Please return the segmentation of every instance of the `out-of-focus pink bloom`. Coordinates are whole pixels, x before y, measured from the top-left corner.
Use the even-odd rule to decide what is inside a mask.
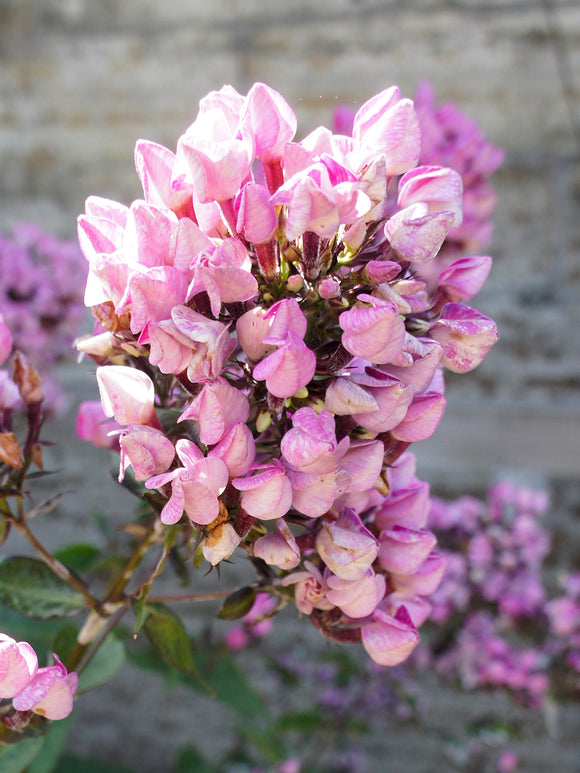
[[[395,590],[423,596],[428,596],[435,591],[442,579],[445,566],[445,561],[444,556],[434,550],[427,558],[415,573],[409,574],[392,572],[390,576],[393,587]]]
[[[384,153],[386,161],[386,169],[389,176],[402,174],[415,167],[419,159],[421,138],[418,119],[412,101],[401,97],[400,89],[394,86],[373,97],[363,104],[354,117],[352,134],[354,140],[364,147],[373,151],[373,157],[378,153]]]
[[[231,523],[224,522],[213,528],[202,544],[202,552],[205,559],[213,566],[219,564],[222,560],[227,559],[241,542],[241,538],[236,532]]]
[[[0,410],[12,410],[20,401],[20,394],[17,386],[6,370],[0,370]],[[100,403],[98,403],[99,407],[100,409]]]
[[[301,555],[295,538],[285,521],[281,517],[277,522],[277,527],[276,532],[265,535],[257,539],[254,545],[254,555],[263,560],[269,565],[277,566],[285,570],[289,570],[295,568],[300,563]]]
[[[442,271],[439,276],[437,284],[447,295],[451,301],[470,300],[478,293],[487,279],[492,265],[492,258],[488,256],[474,256],[459,258]]]
[[[363,524],[359,516],[352,509],[344,508],[336,522],[328,521],[323,522],[315,540],[316,548],[323,561],[334,574],[344,579],[355,580],[365,575],[377,556],[379,545],[378,541]]]
[[[518,769],[519,765],[519,756],[511,749],[504,749],[499,756],[496,765],[498,773],[512,773]]]
[[[352,354],[366,359],[378,364],[390,362],[396,357],[402,348],[405,332],[404,323],[398,314],[395,304],[391,301],[386,301],[367,294],[360,294],[357,299],[357,304],[349,310],[341,313],[339,317],[339,323],[344,332],[341,339],[344,347]]]
[[[328,588],[326,595],[328,601],[340,608],[343,613],[352,618],[356,619],[366,617],[372,614],[384,596],[386,585],[384,575],[377,574],[369,567],[365,574],[355,579],[347,579],[330,574],[325,577]]]
[[[74,672],[68,673],[66,668],[54,652],[55,665],[38,669],[35,676],[24,689],[13,698],[13,707],[19,711],[32,711],[50,720],[57,720],[65,718],[71,713],[73,706],[73,698],[78,686],[78,675]]]
[[[179,521],[184,511],[191,521],[197,524],[206,525],[215,520],[219,513],[219,502],[218,497],[224,490],[228,482],[228,471],[223,461],[217,457],[205,457],[195,444],[185,439],[179,439],[176,444],[176,451],[184,467],[154,476],[144,483],[148,489],[159,488],[171,482],[171,495],[160,515],[161,521],[166,524],[172,524]]]
[[[550,625],[550,629],[556,636],[563,637],[569,636],[575,631],[580,629],[580,604],[578,601],[565,597],[554,598],[545,605],[545,609]]]
[[[255,442],[252,434],[248,426],[241,422],[235,422],[228,430],[219,442],[211,450],[208,455],[209,457],[216,456],[223,460],[228,470],[230,477],[239,476],[247,472],[253,464],[255,456]]]
[[[96,373],[104,414],[108,417],[113,417],[120,425],[139,424],[152,424],[156,419],[154,406],[155,392],[152,380],[142,371],[126,366],[112,366],[98,367]]]
[[[249,416],[249,405],[247,396],[221,378],[212,382],[208,382],[181,415],[177,421],[195,419],[199,422],[200,439],[203,444],[213,445],[219,442],[233,425],[238,422],[245,423]]]
[[[35,676],[38,670],[38,660],[36,654],[31,645],[26,642],[18,642],[4,634],[0,634],[0,699],[7,699],[12,698],[23,690]]]
[[[0,365],[2,365],[8,357],[12,349],[12,342],[13,344],[12,334],[8,326],[4,321],[2,316],[0,313]]]
[[[321,572],[312,564],[308,561],[305,561],[305,571],[294,572],[282,579],[282,586],[295,585],[295,602],[299,611],[305,614],[310,615],[314,609],[327,610],[332,609],[334,605],[326,599],[326,593],[328,589],[326,582]]]
[[[84,401],[79,405],[76,422],[76,434],[81,439],[90,442],[97,447],[104,448],[114,448],[118,446],[118,436],[111,436],[110,432],[121,429],[121,427],[116,421],[108,421],[100,401]]]
[[[437,543],[435,535],[430,531],[423,529],[418,530],[396,525],[389,529],[381,531],[379,535],[379,543],[378,560],[381,567],[388,572],[404,574],[413,574],[418,570]]]
[[[175,454],[175,449],[172,442],[168,439],[162,431],[153,427],[141,425],[130,425],[119,431],[120,460],[119,481],[123,480],[127,466],[132,465],[135,479],[139,481],[144,481],[167,470],[173,461]]]
[[[241,505],[250,515],[262,520],[271,520],[280,518],[289,510],[292,503],[292,490],[290,482],[281,463],[276,459],[270,464],[256,466],[256,473],[244,478],[237,478],[232,481],[233,486],[242,492]]]
[[[430,330],[430,336],[443,346],[442,363],[451,370],[458,373],[465,373],[479,365],[489,350],[498,339],[499,335],[495,323],[489,318],[477,311],[465,305],[457,303],[448,303],[444,307],[439,318]]]
[[[250,641],[249,634],[243,626],[235,626],[226,633],[224,637],[224,642],[230,651],[235,652],[241,651],[247,647]]]
[[[405,607],[401,606],[393,617],[379,609],[375,610],[370,622],[363,624],[361,628],[362,643],[370,657],[380,665],[389,666],[398,665],[407,659],[420,640],[419,635]]]

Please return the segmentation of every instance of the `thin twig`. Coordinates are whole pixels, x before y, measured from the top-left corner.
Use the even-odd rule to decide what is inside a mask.
[[[189,601],[200,602],[216,600],[224,598],[230,595],[231,591],[227,590],[218,591],[203,593],[180,594],[172,595],[163,595],[149,596],[147,601],[154,602],[185,602]]]

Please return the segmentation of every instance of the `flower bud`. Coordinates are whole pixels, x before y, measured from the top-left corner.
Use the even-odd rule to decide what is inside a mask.
[[[336,576],[351,580],[358,579],[365,575],[377,556],[379,545],[378,541],[363,524],[359,516],[351,508],[344,508],[335,522],[324,521],[315,539],[316,548],[323,561]]]

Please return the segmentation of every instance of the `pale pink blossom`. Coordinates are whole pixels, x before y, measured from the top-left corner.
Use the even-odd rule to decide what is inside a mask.
[[[184,466],[152,477],[144,483],[148,489],[160,488],[171,482],[171,494],[160,515],[161,521],[166,524],[173,524],[180,520],[184,511],[190,520],[196,524],[207,525],[216,519],[219,514],[219,503],[218,496],[223,493],[228,482],[228,471],[223,461],[217,457],[204,457],[199,448],[192,441],[181,439],[176,442],[177,455]]]
[[[448,303],[444,307],[439,318],[432,327],[429,334],[435,340],[443,347],[442,363],[453,372],[462,373],[468,372],[479,365],[499,336],[496,325],[492,320],[474,309],[459,303]]]
[[[351,618],[363,618],[372,614],[384,597],[386,585],[384,575],[377,574],[369,567],[365,574],[356,579],[347,579],[330,574],[325,577],[328,588],[326,595],[327,600],[339,608],[346,615]]]
[[[249,428],[245,423],[238,421],[230,427],[218,443],[210,450],[208,457],[216,456],[222,459],[226,466],[230,477],[239,476],[247,472],[253,464],[256,451],[254,438]]]
[[[457,259],[440,273],[437,284],[446,294],[450,301],[469,300],[478,293],[487,279],[492,265],[492,258],[488,256],[472,256]]]
[[[195,419],[199,422],[200,439],[203,444],[213,445],[219,442],[233,425],[238,422],[245,423],[249,416],[249,404],[248,399],[241,391],[230,385],[223,377],[214,381],[206,383],[201,391],[192,401],[179,418],[178,421]]]
[[[150,377],[141,371],[127,366],[110,365],[97,368],[96,372],[103,410],[106,417],[114,417],[119,425],[140,424],[153,424],[156,420],[154,404],[155,394],[154,385]]]
[[[253,547],[254,555],[263,560],[269,565],[277,566],[284,570],[289,570],[295,568],[300,562],[301,558],[301,554],[294,536],[283,518],[279,518],[276,523],[276,531],[265,535],[257,539]]]
[[[255,367],[252,374],[257,381],[265,381],[268,391],[275,396],[282,398],[290,397],[312,380],[316,367],[316,358],[314,354],[296,334],[289,332],[284,342],[277,349],[262,360]]]
[[[0,634],[0,699],[7,699],[12,698],[23,690],[35,676],[38,670],[38,660],[36,654],[31,645],[26,642],[18,642],[4,634]]]
[[[375,610],[370,622],[363,624],[361,628],[362,643],[365,649],[372,659],[380,665],[389,666],[398,665],[407,659],[419,642],[419,635],[405,607],[401,606],[393,617],[379,609]]]
[[[391,572],[390,576],[392,585],[395,590],[423,596],[428,596],[436,590],[441,581],[445,567],[445,557],[434,549],[415,573],[411,574]]]
[[[364,358],[378,364],[382,364],[392,361],[402,348],[405,332],[403,320],[399,317],[395,304],[391,301],[386,301],[364,293],[358,296],[356,304],[350,309],[339,314],[339,323],[344,332],[341,339],[344,347],[353,355]]]
[[[379,541],[378,562],[385,571],[405,574],[412,574],[418,570],[437,543],[435,535],[430,531],[423,529],[412,529],[397,525],[389,529],[382,530],[379,535]]]
[[[2,365],[8,357],[12,349],[12,334],[8,326],[4,321],[2,316],[0,313],[0,365]]]
[[[323,521],[315,539],[316,548],[323,561],[334,574],[344,579],[352,580],[357,579],[365,575],[377,556],[379,547],[378,541],[363,524],[359,516],[352,509],[344,508],[336,521]]]
[[[234,479],[232,483],[234,487],[242,492],[241,505],[247,513],[261,520],[271,520],[280,518],[289,510],[292,503],[292,490],[290,482],[281,463],[276,459],[270,464],[258,465],[250,476]]]
[[[54,652],[55,665],[38,669],[35,676],[24,689],[13,698],[13,707],[19,711],[32,711],[50,720],[57,720],[65,718],[71,713],[73,706],[73,698],[78,686],[78,675],[74,672],[68,673],[66,668]]]
[[[411,99],[402,98],[399,88],[394,86],[376,95],[363,104],[354,117],[352,134],[355,141],[365,148],[371,149],[373,157],[378,153],[384,154],[388,176],[399,175],[416,166],[420,152],[420,129],[418,119]]]
[[[305,567],[304,571],[295,572],[288,575],[282,579],[282,586],[295,585],[295,603],[299,611],[310,616],[314,609],[327,610],[331,609],[335,606],[325,598],[328,587],[322,574],[310,561],[305,561]]]
[[[175,449],[172,442],[168,439],[162,431],[153,427],[142,425],[130,425],[118,432],[120,452],[120,458],[119,481],[121,482],[124,478],[127,467],[131,464],[136,481],[142,481],[166,471],[173,461],[175,454]]]

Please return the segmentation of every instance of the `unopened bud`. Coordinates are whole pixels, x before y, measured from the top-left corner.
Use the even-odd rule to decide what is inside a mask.
[[[271,425],[272,421],[272,415],[268,412],[264,412],[259,414],[256,420],[256,429],[258,433],[262,433]]]

